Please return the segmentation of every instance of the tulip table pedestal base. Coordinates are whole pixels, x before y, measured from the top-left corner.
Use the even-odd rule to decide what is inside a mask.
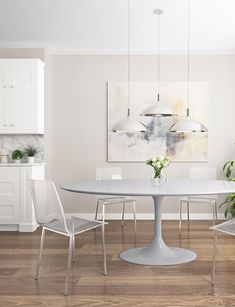
[[[181,248],[173,247],[168,247],[165,243],[162,238],[162,231],[161,220],[162,222],[161,216],[163,196],[153,196],[154,203],[155,209],[155,234],[154,238],[152,242],[149,246],[145,247],[141,247],[129,249],[124,251],[120,253],[120,258],[125,261],[132,263],[144,265],[175,265],[189,262],[195,260],[197,256],[196,253],[190,250]]]

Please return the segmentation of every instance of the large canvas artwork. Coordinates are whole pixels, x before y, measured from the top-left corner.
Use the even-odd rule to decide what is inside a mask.
[[[140,162],[157,155],[169,156],[171,160],[176,162],[185,161],[207,161],[208,147],[208,133],[196,133],[188,134],[184,133],[176,134],[169,134],[169,129],[174,122],[184,117],[186,113],[187,103],[187,82],[167,82],[161,83],[161,99],[170,105],[174,112],[179,116],[171,117],[148,117],[140,116],[142,110],[154,102],[156,95],[156,84],[153,82],[130,82],[130,103],[131,115],[145,124],[150,132],[134,134],[112,132],[112,127],[119,121],[123,119],[127,116],[127,82],[110,82],[108,85],[108,146],[107,153],[109,162]],[[208,127],[208,120],[207,116],[208,112],[209,91],[207,82],[190,82],[190,114],[193,119],[201,122]]]

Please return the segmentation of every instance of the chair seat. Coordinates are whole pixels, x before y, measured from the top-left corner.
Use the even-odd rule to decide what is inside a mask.
[[[119,197],[117,196],[110,196],[112,197],[97,198],[98,203],[99,202],[102,202],[104,205],[109,204],[113,204],[127,202],[132,202],[136,201],[136,199],[123,196],[124,197],[120,196]]]
[[[227,221],[218,225],[216,225],[210,228],[212,230],[214,230],[228,234],[233,235],[235,236],[235,219],[233,219],[228,221]]]
[[[93,229],[97,227],[102,226],[102,222],[98,221],[88,220],[72,216],[68,216],[70,217],[66,217],[66,225],[68,230],[70,234],[76,234],[84,232],[88,230]],[[68,234],[67,230],[65,228],[63,221],[58,220],[54,220],[46,224],[44,224],[44,227],[49,230],[65,234],[69,235]]]
[[[215,202],[217,199],[217,195],[200,195],[196,196],[188,196],[181,199],[181,201],[191,202],[200,203],[208,203]]]

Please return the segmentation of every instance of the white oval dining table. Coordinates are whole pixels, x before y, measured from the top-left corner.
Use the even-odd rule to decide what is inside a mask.
[[[120,253],[120,258],[125,261],[137,264],[148,265],[172,265],[186,263],[196,259],[197,255],[194,251],[187,249],[175,247],[168,247],[165,243],[162,237],[162,216],[161,218],[162,212],[163,198],[167,196],[184,196],[203,195],[226,194],[235,192],[235,182],[212,180],[200,180],[178,179],[170,179],[164,184],[160,186],[153,185],[149,179],[147,180],[116,180],[82,181],[61,185],[62,190],[79,193],[102,195],[149,196],[153,198],[155,210],[155,231],[153,240],[149,246],[133,248],[125,250]]]

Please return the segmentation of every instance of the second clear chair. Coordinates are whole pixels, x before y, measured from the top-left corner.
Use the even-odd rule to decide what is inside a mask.
[[[100,195],[96,197],[96,209],[95,218],[97,221],[99,206],[102,205],[102,217],[103,223],[105,220],[105,208],[107,205],[122,204],[122,226],[124,226],[125,211],[125,207],[126,203],[131,203],[133,207],[134,226],[134,230],[135,234],[137,232],[136,217],[136,204],[135,206],[136,199],[134,198],[124,196],[110,195]],[[96,180],[118,180],[122,179],[122,172],[120,167],[103,167],[105,168],[98,167],[100,168],[96,168]]]
[[[189,209],[190,203],[195,203],[200,204],[198,203],[212,205],[213,215],[213,225],[216,223],[217,219],[217,195],[198,195],[196,196],[187,196],[181,199],[180,202],[180,211],[179,228],[179,232],[181,235],[182,221],[182,208],[184,203],[186,204],[187,208],[187,214],[188,224],[190,219],[189,213]],[[216,180],[216,168],[214,167],[191,167],[189,173],[189,179],[202,180]]]

